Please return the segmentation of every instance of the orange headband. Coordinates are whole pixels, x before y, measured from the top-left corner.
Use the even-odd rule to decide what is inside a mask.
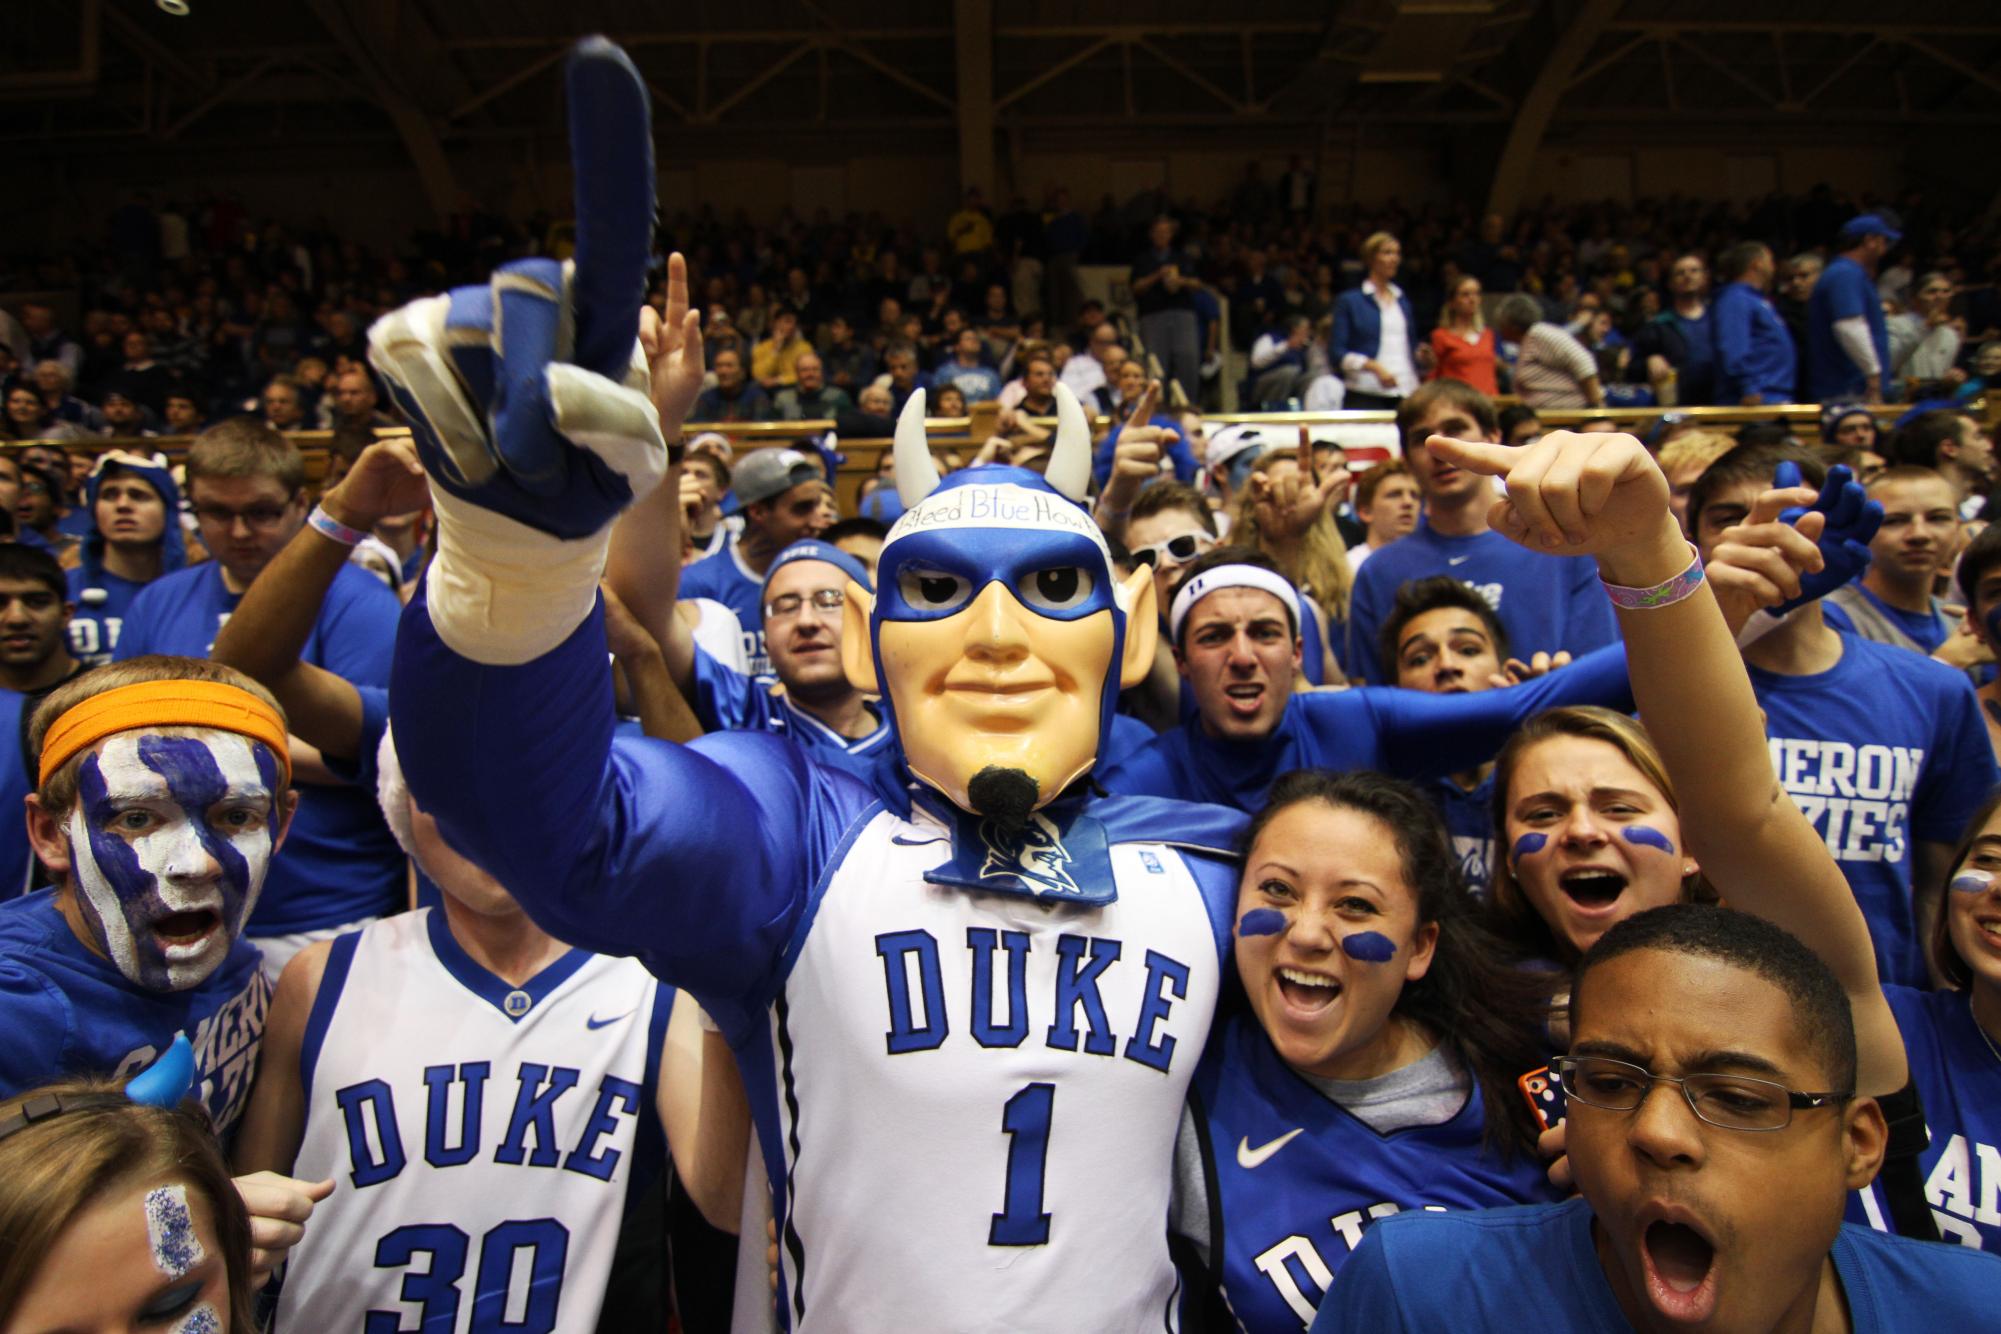
[[[242,688],[218,682],[182,679],[139,683],[111,689],[83,700],[62,714],[47,730],[41,752],[38,783],[44,784],[67,761],[109,735],[137,729],[170,726],[204,727],[236,733],[265,744],[283,769],[281,789],[290,785],[291,769],[286,727],[278,711]]]

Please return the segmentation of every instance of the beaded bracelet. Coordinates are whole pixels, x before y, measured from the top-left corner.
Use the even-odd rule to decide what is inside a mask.
[[[369,536],[368,532],[345,525],[329,515],[322,505],[316,505],[308,519],[310,526],[328,538],[349,547],[355,546]]]
[[[1704,583],[1705,575],[1702,560],[1691,543],[1691,562],[1686,569],[1666,581],[1648,588],[1632,588],[1600,580],[1615,606],[1632,610],[1649,610],[1671,606],[1691,596]]]

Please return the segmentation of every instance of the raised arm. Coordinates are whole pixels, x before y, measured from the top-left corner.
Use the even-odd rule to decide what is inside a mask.
[[[1599,705],[1623,710],[1632,706],[1624,650],[1615,644],[1580,656],[1571,665],[1514,686],[1464,694],[1435,694],[1395,687],[1367,687],[1337,695],[1315,694],[1305,702],[1309,718],[1337,736],[1354,725],[1353,707],[1366,707],[1372,719],[1377,749],[1371,767],[1406,778],[1428,778],[1457,772],[1491,761],[1516,729],[1541,711],[1567,705]]]
[[[724,1024],[748,1019],[741,1006],[762,1003],[816,873],[868,798],[854,783],[816,770],[784,739],[760,736],[708,737],[689,748],[650,740],[612,741],[612,696],[598,592],[614,517],[661,482],[669,454],[647,361],[636,339],[654,209],[650,114],[643,80],[621,50],[599,37],[578,43],[567,67],[577,220],[575,268],[529,259],[502,266],[486,287],[464,288],[396,310],[370,329],[371,358],[412,425],[439,518],[439,553],[401,623],[390,697],[398,753],[412,794],[454,847],[497,877],[546,931],[581,948],[639,957],[660,977],[691,989]]]
[[[669,673],[684,695],[691,685],[693,634],[675,612],[681,568],[683,516],[681,501],[682,471],[674,460],[663,484],[634,504],[614,523],[604,582],[660,646]],[[686,260],[677,253],[669,257],[666,315],[655,319],[649,307],[641,310],[640,342],[648,364],[650,390],[672,458],[676,457],[682,426],[702,386],[703,348],[698,311],[689,309]]]
[[[216,638],[210,657],[248,674],[272,691],[285,711],[290,731],[325,755],[341,759],[355,759],[362,737],[362,709],[358,689],[343,677],[301,659],[331,586],[351,555],[352,544],[310,525],[301,529],[258,576]],[[393,439],[369,445],[340,484],[323,498],[320,506],[337,527],[364,533],[382,519],[423,508],[429,501],[424,475],[411,442]]]
[[[1674,785],[1688,847],[1731,906],[1766,917],[1799,937],[1828,963],[1849,995],[1857,1030],[1861,1092],[1888,1095],[1908,1082],[1903,1043],[1879,985],[1868,931],[1857,902],[1822,840],[1779,785],[1772,767],[1761,712],[1735,642],[1706,583],[1674,601],[1684,583],[1642,605],[1615,597],[1635,699]],[[1653,590],[1687,575],[1693,566],[1692,551],[1668,511],[1666,481],[1645,447],[1629,435],[1556,432],[1521,450],[1433,437],[1427,447],[1459,466],[1507,479],[1507,498],[1497,502],[1490,520],[1498,531],[1534,550],[1594,555],[1608,585]]]

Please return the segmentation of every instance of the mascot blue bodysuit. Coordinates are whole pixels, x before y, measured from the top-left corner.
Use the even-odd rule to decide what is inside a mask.
[[[848,587],[843,662],[850,679],[879,694],[906,746],[906,763],[870,786],[767,734],[714,734],[687,746],[615,738],[598,581],[614,516],[664,476],[669,452],[634,341],[654,207],[644,84],[619,49],[597,38],[579,45],[568,72],[579,225],[575,267],[521,260],[490,281],[394,311],[371,331],[372,357],[416,430],[440,523],[439,553],[401,628],[391,695],[396,743],[414,797],[456,846],[513,888],[536,921],[567,943],[640,960],[699,999],[737,1051],[775,1199],[784,1317],[793,1328],[1161,1329],[1175,1327],[1179,1287],[1166,1242],[1174,1142],[1185,1093],[1223,987],[1241,815],[1162,799],[1095,796],[1091,776],[1120,686],[1151,663],[1156,620],[1148,571],[1121,582],[1082,501],[1089,473],[1089,432],[1067,391],[1048,475],[995,467],[938,477],[923,433],[921,397],[898,423],[899,518],[882,549],[877,598]]]

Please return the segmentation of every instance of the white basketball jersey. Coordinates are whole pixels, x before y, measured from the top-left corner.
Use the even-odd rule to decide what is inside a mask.
[[[779,1181],[787,1317],[794,1330],[1171,1330],[1178,1282],[1166,1246],[1173,1148],[1184,1096],[1212,1018],[1221,976],[1218,929],[1182,856],[1163,844],[1119,844],[1110,849],[1119,898],[1099,908],[926,884],[921,877],[946,851],[943,826],[920,812],[915,824],[881,812],[855,836],[829,879],[770,1018],[784,1178]]]
[[[425,909],[381,920],[336,942],[307,1029],[301,1063],[308,1112],[294,1175],[337,1182],[289,1259],[275,1328],[285,1331],[592,1331],[596,1325],[640,1148],[637,1136],[653,1131],[658,1052],[672,995],[634,961],[572,951],[517,989],[482,968],[452,939],[441,910]]]

